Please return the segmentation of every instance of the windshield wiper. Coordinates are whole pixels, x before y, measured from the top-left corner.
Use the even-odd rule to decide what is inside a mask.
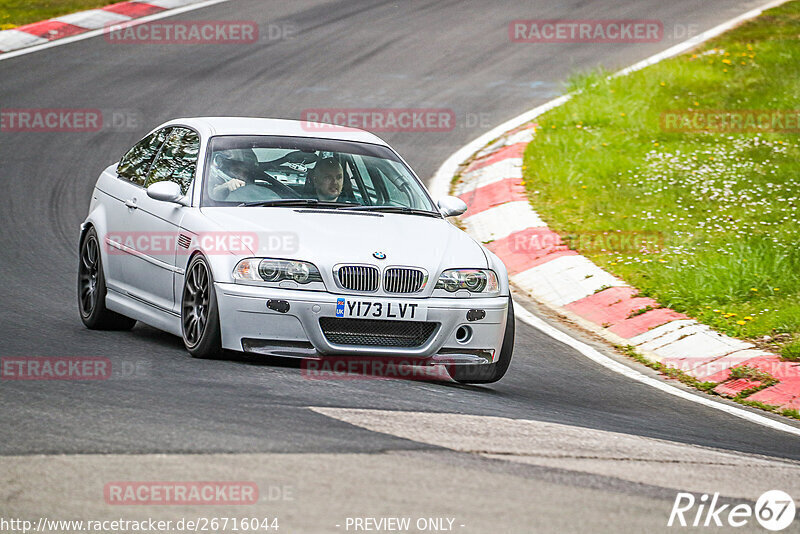
[[[411,208],[403,206],[362,206],[357,206],[339,208],[344,210],[361,211],[386,212],[399,213],[432,217],[437,218],[441,218],[441,215],[437,212]]]
[[[325,201],[321,201],[314,199],[279,199],[274,200],[251,202],[243,202],[236,207],[262,207],[279,206],[294,207],[299,206],[304,207],[327,208],[333,208],[351,206],[353,204],[348,203]]]

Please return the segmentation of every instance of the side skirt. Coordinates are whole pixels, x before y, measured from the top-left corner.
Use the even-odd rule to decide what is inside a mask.
[[[182,329],[179,315],[174,312],[153,305],[143,300],[137,298],[129,294],[123,294],[109,288],[107,292],[106,301],[106,305],[108,309],[137,320],[155,328],[162,330],[177,336],[182,336]]]

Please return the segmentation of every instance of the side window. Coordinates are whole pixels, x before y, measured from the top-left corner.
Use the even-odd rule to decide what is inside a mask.
[[[165,128],[147,136],[137,144],[127,153],[121,159],[117,169],[118,176],[140,186],[144,186],[149,168],[170,130],[169,128]]]
[[[172,129],[166,142],[159,153],[147,179],[146,185],[162,181],[170,180],[180,185],[182,193],[186,194],[193,180],[198,158],[200,143],[198,135],[193,131],[186,128],[177,127]]]
[[[394,181],[386,172],[392,172],[391,167],[385,166],[377,171],[388,195],[388,204],[393,205],[406,206],[414,208],[420,207],[416,195],[412,194],[408,182],[402,179],[398,180],[399,184]],[[398,176],[393,173],[392,176]]]
[[[352,193],[354,198],[360,203],[364,203],[361,198],[361,194],[355,176],[351,161],[345,158],[340,159],[343,165],[343,180],[347,183],[343,185],[343,190],[347,191],[349,185],[349,189]]]
[[[381,174],[388,193],[390,202],[397,202],[401,203],[406,197],[403,196],[401,192],[395,184],[381,171]]]
[[[378,170],[377,176],[375,176],[376,181],[381,182],[388,197],[388,203],[394,205],[407,206],[413,208],[429,209],[423,199],[424,192],[412,178],[411,176],[404,177],[401,164],[393,161],[383,160],[376,164],[374,168]]]
[[[367,195],[373,204],[378,204],[382,203],[382,196],[375,186],[372,178],[365,165],[364,158],[361,156],[354,156],[353,159],[355,162],[356,168],[366,190]]]

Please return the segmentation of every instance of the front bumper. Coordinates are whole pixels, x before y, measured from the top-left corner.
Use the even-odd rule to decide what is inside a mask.
[[[225,349],[283,356],[313,358],[336,355],[404,357],[418,359],[432,359],[431,363],[464,364],[492,363],[499,358],[506,325],[508,297],[504,296],[481,298],[407,298],[373,297],[382,301],[415,302],[427,306],[427,322],[436,323],[436,328],[424,344],[416,347],[396,347],[365,345],[346,345],[331,343],[324,334],[320,322],[321,317],[335,317],[337,297],[354,298],[368,300],[372,297],[330,293],[318,291],[304,291],[225,283],[215,283],[223,345]],[[267,308],[267,300],[281,300],[289,303],[289,310],[284,313]],[[456,340],[456,333],[460,326],[468,326],[472,332],[468,340]],[[474,309],[485,310],[485,318],[471,321],[467,320],[467,312]]]

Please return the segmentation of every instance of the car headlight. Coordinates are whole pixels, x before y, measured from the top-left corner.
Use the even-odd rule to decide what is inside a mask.
[[[292,260],[274,259],[249,258],[240,261],[234,269],[233,276],[235,280],[266,282],[274,282],[291,281],[301,284],[307,284],[315,282],[323,282],[320,273],[316,266],[308,262]]]
[[[492,270],[484,269],[450,269],[442,272],[439,279],[436,284],[435,289],[441,289],[451,293],[461,290],[466,290],[471,293],[490,294],[498,292],[499,287],[496,274]]]

